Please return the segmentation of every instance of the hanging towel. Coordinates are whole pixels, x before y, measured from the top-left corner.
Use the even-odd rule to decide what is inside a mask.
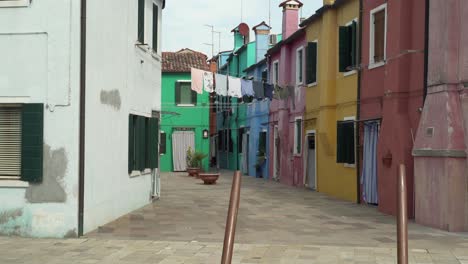
[[[241,80],[238,78],[229,76],[228,79],[228,92],[229,96],[233,97],[240,98],[242,97],[241,86]]]
[[[263,83],[259,81],[254,81],[253,84],[253,88],[255,95],[256,98],[264,98],[264,90]]]
[[[216,88],[215,90],[217,94],[223,96],[227,96],[227,77],[226,75],[216,74],[215,77],[216,84]]]
[[[254,96],[253,85],[252,81],[250,80],[246,80],[242,79],[241,82],[241,87],[242,95],[245,96]]]
[[[203,92],[203,77],[204,71],[199,69],[191,68],[191,89],[199,94],[202,94]]]
[[[269,98],[271,100],[273,97],[273,92],[274,88],[272,84],[269,84],[265,83],[264,86],[264,91],[265,97]]]
[[[206,92],[210,93],[214,92],[214,83],[213,74],[212,72],[204,71],[203,74],[203,80],[204,88]]]

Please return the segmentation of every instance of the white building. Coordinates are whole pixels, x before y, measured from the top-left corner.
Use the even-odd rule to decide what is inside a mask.
[[[165,0],[0,0],[0,234],[39,237],[66,237],[86,233],[150,202],[157,191],[158,143],[158,120],[161,107],[161,18]]]

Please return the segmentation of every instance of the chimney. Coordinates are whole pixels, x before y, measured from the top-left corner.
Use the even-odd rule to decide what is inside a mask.
[[[335,1],[336,0],[323,0],[323,4],[324,6],[327,5],[333,5]]]
[[[271,27],[263,21],[263,22],[252,28],[255,33],[256,45],[256,61],[257,63],[266,57],[265,56],[265,55],[269,47],[269,38]]]
[[[250,31],[248,25],[244,23],[241,23],[235,28],[230,32],[233,32],[234,34],[234,50],[235,50],[241,47],[245,44],[249,43],[249,35]]]
[[[300,1],[296,0],[289,0],[291,1],[286,1],[282,2],[279,6],[283,8],[283,12],[282,33],[282,39],[286,39],[290,36],[296,31],[298,30],[299,20],[299,10],[303,5]]]

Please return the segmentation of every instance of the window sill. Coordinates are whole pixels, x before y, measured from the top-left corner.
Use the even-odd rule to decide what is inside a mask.
[[[0,188],[28,188],[30,183],[22,181],[18,180],[0,180]]]
[[[355,70],[351,70],[353,71],[350,71],[343,73],[344,78],[345,77],[353,75],[357,73],[357,71]]]
[[[346,164],[346,163],[342,165],[346,168],[356,168],[356,164]]]
[[[307,83],[307,87],[314,87],[318,85],[318,83],[316,82],[308,84]]]
[[[156,61],[161,62],[161,57],[158,53],[153,50],[152,51],[152,56]]]
[[[5,1],[0,1],[0,8],[5,7],[28,7],[30,4],[30,0],[7,0]]]
[[[385,61],[381,61],[383,62],[373,63],[369,64],[368,68],[369,70],[372,69],[380,67],[385,65],[386,63]]]
[[[129,176],[130,178],[134,178],[147,175],[151,174],[152,170],[150,169],[145,169],[143,172],[139,171],[132,171],[132,172]]]
[[[177,107],[194,107],[197,105],[193,104],[176,104]]]
[[[140,41],[136,41],[135,46],[142,51],[146,53],[147,51],[148,53],[149,48],[148,44],[144,44],[139,42]]]

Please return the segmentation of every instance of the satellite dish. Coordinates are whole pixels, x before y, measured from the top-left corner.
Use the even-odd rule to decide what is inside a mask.
[[[239,33],[243,36],[248,36],[249,34],[249,30],[250,32],[249,26],[245,23],[241,23],[241,25],[240,23],[238,27]]]

